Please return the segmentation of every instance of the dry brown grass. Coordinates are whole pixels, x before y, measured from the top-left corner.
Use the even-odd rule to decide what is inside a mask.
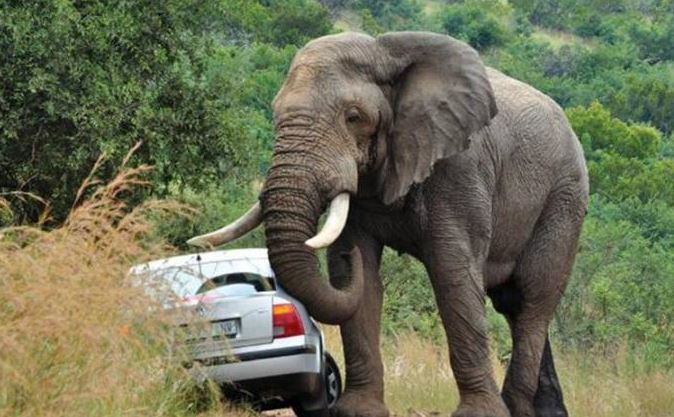
[[[674,371],[634,372],[626,354],[620,354],[610,358],[556,352],[557,367],[570,416],[578,417],[674,417]],[[386,403],[395,415],[426,415],[437,413],[448,416],[458,405],[458,395],[455,382],[448,363],[448,352],[445,345],[438,345],[412,334],[404,334],[395,338],[385,339],[382,344],[385,371]],[[343,360],[338,328],[325,328],[328,348],[343,368]],[[494,358],[493,365],[498,382],[502,384],[505,367]]]
[[[140,416],[223,415],[227,410],[208,393],[203,395],[204,401],[197,401],[197,390],[176,359],[170,357],[170,335],[165,322],[140,288],[129,283],[128,270],[132,264],[166,255],[170,248],[149,237],[151,228],[147,215],[152,212],[165,211],[185,214],[186,208],[172,203],[155,201],[130,209],[121,197],[133,188],[145,185],[142,177],[148,167],[124,168],[109,184],[99,184],[92,173],[81,189],[75,206],[66,222],[55,230],[45,231],[38,227],[20,226],[0,230],[0,417],[67,416]]]
[[[212,392],[200,393],[180,366],[179,359],[170,356],[170,338],[164,318],[153,313],[152,304],[139,288],[130,284],[127,274],[130,265],[166,255],[172,249],[150,238],[151,226],[146,215],[156,210],[183,213],[186,209],[171,203],[153,201],[131,210],[120,197],[133,187],[144,185],[142,175],[148,167],[125,169],[108,185],[98,184],[93,175],[85,183],[70,216],[63,226],[48,232],[36,227],[21,226],[0,230],[0,417],[66,416],[70,417],[101,416],[188,416],[243,415],[243,411],[230,409],[215,399]],[[625,354],[608,359],[557,353],[557,365],[571,415],[599,417],[674,417],[674,372],[634,373]],[[458,398],[444,345],[437,345],[411,334],[383,340],[383,350],[386,372],[387,402],[396,415],[436,411],[448,415],[456,406]],[[328,347],[343,367],[338,329],[326,328]],[[502,381],[504,367],[494,359],[494,368],[498,379]],[[0,201],[0,210],[8,207]]]
[[[558,369],[570,411],[574,416],[651,417],[674,417],[674,374],[673,370],[635,371],[627,354],[622,351],[609,358],[605,358],[577,353],[560,355]]]

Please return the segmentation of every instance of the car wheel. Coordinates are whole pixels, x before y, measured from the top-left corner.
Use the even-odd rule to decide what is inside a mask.
[[[315,404],[316,399],[306,402],[301,400],[294,403],[292,407],[297,417],[326,417],[329,415],[328,411],[337,401],[341,395],[342,391],[342,381],[338,366],[332,356],[326,352],[323,365],[324,371],[323,390],[320,401],[324,405],[318,409],[313,410],[313,406],[309,407],[310,402]]]
[[[333,357],[329,353],[325,353],[325,380],[327,395],[328,408],[333,407],[341,395],[342,391],[342,382],[338,367]]]

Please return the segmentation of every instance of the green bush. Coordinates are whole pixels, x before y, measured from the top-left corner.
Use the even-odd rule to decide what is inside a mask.
[[[421,24],[423,17],[420,3],[413,0],[353,0],[353,8],[365,11],[369,11],[378,25],[387,31],[402,30],[413,30],[422,29]]]
[[[630,27],[630,35],[632,39],[638,46],[640,50],[642,58],[646,59],[651,62],[655,62],[665,60],[674,60],[674,44],[671,39],[674,39],[674,15],[670,13],[666,13],[651,20],[644,19]]]
[[[605,223],[611,223],[628,222],[637,226],[642,237],[650,242],[659,244],[669,250],[674,249],[674,207],[661,200],[654,200],[646,202],[642,202],[635,197],[631,197],[620,201],[606,197],[595,196],[593,200],[593,217]]]
[[[556,317],[554,330],[557,337],[570,346],[608,350],[614,350],[626,342],[634,352],[651,363],[672,366],[671,346],[674,341],[674,266],[672,250],[645,239],[639,226],[627,221],[602,221],[602,211],[618,209],[603,201],[594,198],[590,210],[590,216],[586,221],[572,280]]]
[[[588,158],[594,159],[596,151],[607,151],[625,157],[643,159],[655,157],[659,152],[662,141],[662,134],[655,128],[641,124],[628,124],[612,116],[610,111],[595,101],[588,107],[576,107],[568,109],[566,113],[574,130],[581,140]]]
[[[670,180],[674,174],[674,159],[661,157],[663,138],[662,133],[652,127],[641,124],[629,124],[612,117],[610,112],[597,102],[586,108],[578,107],[567,110],[567,115],[585,150],[590,176],[591,190],[616,200],[623,200],[635,197],[645,203],[658,199],[674,206],[674,185]]]
[[[301,14],[308,2],[298,2],[292,7],[249,5],[245,7],[237,0],[225,0],[204,5],[180,1],[156,2],[148,1],[126,2],[114,7],[105,0],[87,2],[64,1],[58,3],[33,1],[15,5],[4,5],[0,17],[0,47],[4,56],[0,63],[0,75],[4,81],[0,87],[0,191],[19,190],[31,192],[51,202],[51,220],[57,223],[62,220],[72,204],[79,186],[101,153],[108,153],[109,160],[100,172],[103,180],[113,175],[113,169],[135,142],[144,142],[132,161],[155,166],[150,178],[155,195],[167,196],[171,187],[209,188],[212,183],[236,177],[245,180],[265,171],[272,139],[270,102],[281,84],[296,47],[275,48],[250,42],[268,32],[254,25],[259,20],[271,20],[275,35],[289,42],[300,42],[327,31],[327,16],[319,12],[302,15],[317,25],[300,36],[292,26],[302,21],[283,20],[294,12]],[[12,198],[15,221],[36,220],[40,214],[35,205]],[[249,47],[233,46],[246,41]],[[314,10],[324,10],[312,2]]]
[[[3,80],[0,90],[0,189],[30,191],[52,202],[52,220],[61,221],[73,202],[78,187],[102,151],[110,155],[109,163],[100,173],[108,178],[133,143],[144,141],[134,160],[156,166],[151,179],[160,192],[176,181],[197,185],[218,177],[249,171],[258,142],[240,108],[232,107],[230,94],[236,87],[229,77],[218,76],[213,57],[219,47],[210,33],[199,30],[214,25],[212,13],[225,12],[175,0],[164,2],[145,1],[125,2],[112,7],[105,1],[77,1],[4,3],[0,12],[0,48],[4,57],[0,60],[0,76]],[[20,205],[14,209],[17,217],[36,220],[37,212]],[[231,28],[242,29],[246,24],[220,21]],[[229,2],[217,3],[223,7]]]
[[[312,0],[263,0],[262,3],[268,6],[271,15],[267,27],[259,29],[259,33],[264,34],[262,40],[281,46],[289,44],[301,46],[312,39],[329,33],[333,27],[329,17],[328,10],[320,4]],[[264,25],[264,21],[258,23]]]
[[[452,4],[447,7],[441,17],[442,25],[445,32],[455,37],[465,41],[477,49],[480,50],[505,44],[512,35],[511,31],[494,12],[493,8],[497,6],[500,2],[491,2],[482,0],[474,0],[474,1]]]
[[[519,9],[528,15],[530,20],[534,25],[538,25],[556,29],[562,29],[566,28],[568,23],[566,13],[568,9],[568,1],[552,0],[513,0],[512,3]]]
[[[674,131],[674,82],[674,63],[661,63],[653,66],[639,66],[624,77],[622,87],[610,95],[608,103],[609,108],[619,117],[625,120],[648,122],[667,133]]]
[[[215,230],[235,220],[248,210],[257,199],[261,183],[257,179],[247,183],[232,178],[221,183],[214,183],[205,188],[198,190],[187,188],[181,190],[171,189],[171,195],[172,199],[194,208],[196,213],[189,217],[178,217],[169,213],[155,213],[152,219],[156,235],[165,239],[174,246],[192,251],[195,249],[187,246],[186,242],[189,238]],[[235,242],[228,244],[228,248],[265,247],[264,229],[260,227]]]
[[[385,296],[383,318],[383,330],[390,335],[407,330],[413,330],[424,336],[440,341],[444,334],[436,305],[435,298],[429,278],[423,265],[415,259],[407,255],[398,255],[392,250],[387,248],[384,252],[380,274],[383,280],[385,289]]]
[[[638,59],[638,52],[633,45],[623,44],[613,46],[603,45],[592,47],[577,43],[571,43],[554,46],[547,40],[520,37],[497,50],[491,50],[484,56],[487,62],[515,78],[528,83],[550,96],[564,107],[590,104],[594,99],[608,104],[618,92],[625,88],[626,74],[643,72]]]

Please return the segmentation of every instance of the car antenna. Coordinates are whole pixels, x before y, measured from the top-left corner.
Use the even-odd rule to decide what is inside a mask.
[[[197,249],[197,254],[196,259],[198,263],[199,273],[199,278],[203,280],[203,276],[201,262],[202,259],[200,251],[201,247]]]
[[[203,275],[201,261],[202,260],[200,251],[201,247],[197,249],[197,254],[196,258],[198,265],[198,278],[203,281]],[[200,299],[198,299],[197,304],[197,309],[203,308],[202,307],[203,301]]]

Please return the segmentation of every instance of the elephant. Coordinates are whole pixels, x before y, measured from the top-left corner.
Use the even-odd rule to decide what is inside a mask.
[[[190,245],[210,246],[226,243],[264,223],[269,260],[281,285],[306,306],[311,315],[321,322],[340,325],[346,365],[346,389],[331,413],[337,417],[386,416],[380,342],[383,287],[379,271],[384,246],[417,258],[425,267],[433,289],[449,347],[449,358],[461,399],[452,417],[568,416],[555,370],[548,335],[549,325],[569,279],[588,202],[589,182],[583,151],[561,108],[549,97],[529,86],[483,64],[474,48],[449,36],[426,32],[392,32],[374,37],[359,33],[343,33],[314,39],[296,53],[281,89],[273,101],[275,140],[271,163],[257,203],[237,221],[218,230],[189,240]],[[509,324],[514,344],[502,391],[496,384],[491,363],[485,313],[487,295]],[[329,279],[322,278],[315,250],[327,248]],[[325,224],[319,229],[319,219],[326,212]]]

